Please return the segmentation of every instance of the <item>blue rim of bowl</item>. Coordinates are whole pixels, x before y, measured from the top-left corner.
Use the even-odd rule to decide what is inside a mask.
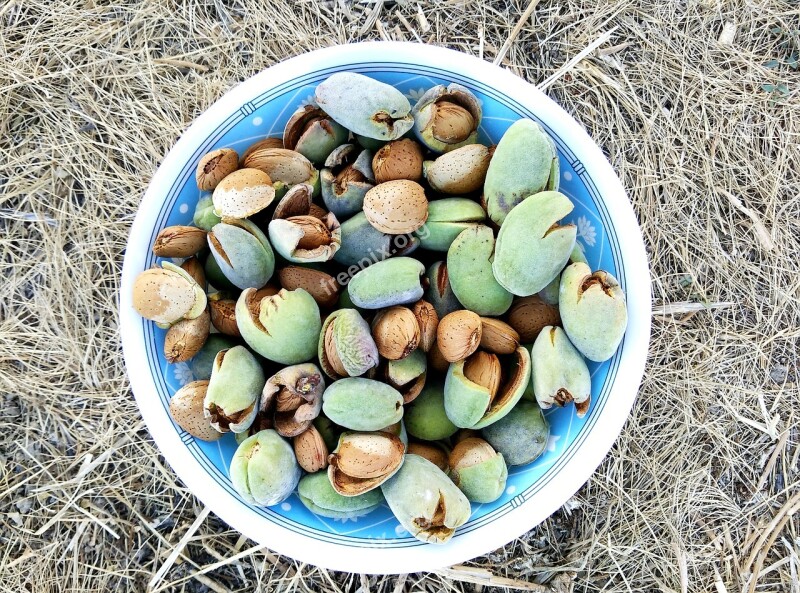
[[[194,172],[194,163],[242,119],[254,113],[259,106],[290,90],[320,81],[336,72],[355,71],[362,73],[389,71],[427,76],[434,75],[477,89],[505,106],[521,117],[528,117],[540,123],[555,140],[558,148],[584,183],[602,221],[612,249],[612,256],[621,287],[625,290],[626,274],[617,239],[609,214],[594,182],[584,166],[575,156],[563,139],[533,113],[514,100],[496,91],[484,83],[439,67],[421,67],[395,62],[370,62],[358,62],[316,70],[270,89],[251,101],[246,102],[214,129],[186,162],[174,180],[160,209],[157,221],[152,230],[149,244],[153,244],[156,235],[173,209],[183,186]],[[557,475],[575,454],[600,417],[618,370],[625,340],[609,363],[609,369],[588,421],[582,426],[575,438],[543,476],[525,490],[515,496],[505,504],[475,520],[468,522],[457,530],[455,537],[466,534],[509,512],[532,497]],[[331,543],[346,544],[352,547],[387,548],[401,548],[428,545],[410,536],[385,540],[333,534],[310,527],[265,508],[248,505],[253,511],[275,523],[304,536]],[[228,476],[219,471],[195,443],[193,437],[175,425],[182,441],[195,459],[221,487],[243,504],[247,504],[232,487]],[[142,329],[151,348],[148,352],[148,363],[164,412],[168,414],[169,401],[168,388],[153,353],[158,349],[152,323],[142,318]],[[143,270],[151,267],[157,259],[150,253]]]

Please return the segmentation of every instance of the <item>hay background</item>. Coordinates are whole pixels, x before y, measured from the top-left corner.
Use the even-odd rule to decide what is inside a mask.
[[[314,48],[364,39],[421,39],[493,60],[528,4],[526,0],[385,2],[378,12],[344,2],[226,0],[196,1],[7,0],[0,3],[0,420],[0,590],[14,592],[143,591],[162,566],[157,591],[479,591],[482,567],[522,588],[574,570],[576,591],[797,591],[800,565],[798,390],[800,183],[800,75],[784,64],[768,69],[765,62],[790,56],[773,28],[800,29],[800,10],[795,2],[754,0],[543,0],[522,24],[502,63],[535,84],[551,79],[547,92],[589,129],[623,179],[641,222],[651,260],[655,312],[649,363],[639,399],[621,437],[597,473],[565,507],[532,532],[468,566],[436,574],[368,578],[319,570],[255,547],[204,510],[158,454],[134,404],[122,364],[115,301],[126,236],[141,196],[161,158],[193,119],[236,83],[286,57]],[[574,66],[563,67],[599,36],[613,29],[610,39]],[[764,91],[761,84],[787,84],[785,93]],[[687,302],[714,305],[693,315]]]

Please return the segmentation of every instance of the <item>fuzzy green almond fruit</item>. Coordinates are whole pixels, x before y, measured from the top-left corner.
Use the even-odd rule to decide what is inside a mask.
[[[231,282],[226,278],[215,258],[213,254],[209,252],[204,263],[204,271],[208,284],[219,290],[233,291],[239,289]]]
[[[321,184],[321,193],[325,206],[339,218],[346,219],[362,210],[365,194],[375,185],[366,181],[356,180],[338,179],[330,169],[323,169],[320,174]]]
[[[198,353],[188,363],[193,375],[194,380],[208,380],[211,375],[214,360],[219,351],[232,348],[238,344],[235,340],[222,334],[210,334],[205,343]]]
[[[458,235],[448,250],[447,263],[450,284],[455,295],[464,307],[484,316],[496,316],[504,314],[512,304],[513,295],[495,279],[492,260],[495,249],[495,239],[492,231],[488,226],[478,225],[473,228],[467,229]]]
[[[368,309],[379,309],[396,305],[411,303],[421,299],[424,293],[420,279],[421,275],[425,273],[424,265],[417,260],[407,257],[396,257],[375,263],[357,273],[348,284],[348,292],[352,301],[356,306]]]
[[[537,459],[546,449],[550,431],[548,422],[543,416],[541,408],[534,402],[521,400],[504,418],[482,430],[482,435],[492,446],[496,450],[503,455],[506,463],[510,466],[525,465]]]
[[[208,387],[204,401],[204,415],[215,429],[221,432],[241,433],[247,430],[255,419],[260,394],[266,382],[263,370],[254,356],[243,346],[237,346],[218,352],[214,360]]]
[[[427,355],[418,347],[404,358],[399,360],[388,360],[386,366],[386,377],[389,383],[401,392],[405,403],[409,403],[416,399],[424,386],[427,376]]]
[[[558,305],[559,299],[559,294],[561,278],[561,274],[558,274],[550,283],[538,293],[539,297],[546,303],[552,305]],[[578,262],[588,263],[582,245],[577,239],[575,245],[570,255],[569,260],[571,263]]]
[[[581,262],[588,265],[588,261],[584,252],[583,247],[581,243],[576,241],[576,243],[570,255],[569,259],[570,263]]]
[[[538,292],[539,297],[547,304],[552,305],[558,305],[558,301],[561,275],[557,274],[554,279]]]
[[[376,185],[371,163],[373,156],[372,150],[359,150],[354,144],[343,144],[335,149],[329,156],[320,174],[322,200],[326,207],[342,221],[362,210],[366,193]]]
[[[322,437],[328,450],[331,451],[336,448],[338,441],[341,429],[322,413],[321,413],[313,420],[313,425]]]
[[[355,141],[362,147],[375,153],[386,144],[389,140],[383,140],[371,138],[357,134],[353,134]]]
[[[463,230],[474,227],[487,217],[483,209],[476,201],[465,198],[447,198],[428,202],[428,217],[423,227],[414,233],[420,240],[420,247],[435,251],[447,251],[453,241]]]
[[[411,436],[424,440],[433,441],[451,437],[459,428],[449,419],[445,410],[443,384],[438,381],[426,385],[420,394],[407,406],[404,416],[404,422],[406,429]]]
[[[337,305],[337,309],[355,309],[363,316],[369,312],[365,309],[356,307],[350,298],[347,290],[342,290],[339,295],[339,299]]]
[[[507,467],[503,455],[495,451],[490,444],[480,438],[470,437],[457,443],[449,455],[450,476],[453,481],[471,502],[484,503],[489,503],[498,499],[504,492],[508,475]]]
[[[307,104],[297,109],[287,122],[284,130],[283,141],[284,148],[296,151],[304,156],[315,165],[322,165],[333,150],[347,140],[348,131],[325,114],[323,110],[316,106]]]
[[[424,299],[432,304],[440,320],[450,313],[464,308],[455,295],[450,282],[450,278],[447,263],[442,261],[432,263],[426,273],[426,286],[424,294]]]
[[[387,377],[391,383],[401,386],[406,385],[426,372],[427,366],[427,358],[424,352],[419,348],[412,351],[409,355],[402,359],[398,360],[391,360],[387,361]]]
[[[339,249],[334,255],[334,261],[346,266],[357,266],[364,267],[374,262],[382,261],[392,254],[393,236],[382,232],[371,225],[363,212],[359,212],[341,224],[341,244]]]
[[[560,327],[545,326],[531,348],[533,389],[537,402],[542,409],[549,409],[554,403],[561,406],[574,401],[578,417],[583,417],[589,409],[591,394],[591,375],[583,358]]]
[[[531,372],[531,359],[527,350],[520,345],[507,363],[509,368],[502,376],[504,377],[494,395],[488,387],[469,379],[469,373],[465,371],[466,366],[472,363],[473,357],[450,364],[445,380],[444,393],[444,405],[448,417],[457,427],[464,428],[479,429],[494,423],[509,413],[521,398],[530,380]],[[486,376],[487,372],[477,372],[481,376]],[[479,365],[480,359],[475,359]]]
[[[593,273],[587,264],[575,261],[562,272],[559,293],[559,308],[564,329],[572,344],[588,359],[597,362],[605,361],[613,356],[623,338],[627,325],[627,312],[625,295],[614,276],[602,270]]]
[[[227,280],[240,289],[263,287],[270,279],[274,271],[275,260],[273,251],[267,238],[257,226],[248,220],[231,220],[214,226],[208,234],[208,243],[215,261]]]
[[[450,539],[457,528],[465,523],[470,517],[471,509],[468,499],[441,469],[426,459],[415,454],[407,454],[402,466],[397,473],[381,485],[381,489],[388,505],[397,519],[409,533],[421,541],[440,544],[445,543]]]
[[[323,163],[332,150],[347,140],[348,132],[344,127],[329,119],[324,122],[316,122],[310,125],[298,141],[295,150],[308,158],[313,163],[318,165]]]
[[[486,175],[484,187],[484,196],[489,216],[496,224],[502,225],[506,217],[511,210],[530,196],[546,190],[557,190],[559,181],[558,156],[553,141],[539,124],[529,119],[521,119],[512,124],[505,133],[498,144],[491,159]]]
[[[301,475],[301,469],[297,462],[291,445],[274,430],[267,429],[250,436],[239,445],[231,461],[229,473],[234,488],[248,503],[261,506],[271,506],[280,503],[291,495],[298,483]]]
[[[408,100],[400,91],[389,85],[360,74],[349,72],[340,72],[332,75],[317,86],[315,93],[316,102],[330,117],[353,133],[370,138],[387,141],[399,138],[413,127],[414,122]]]
[[[323,370],[332,379],[360,376],[379,364],[379,355],[377,347],[372,337],[370,327],[356,309],[346,308],[332,312],[326,319],[320,334],[317,353]]]
[[[200,198],[197,202],[193,216],[193,222],[197,227],[210,232],[214,226],[223,220],[215,213],[211,194],[208,195]]]
[[[256,292],[253,288],[244,290],[237,301],[235,311],[237,326],[246,343],[254,350],[269,360],[288,365],[309,361],[315,356],[321,330],[321,323],[319,307],[311,295],[303,289],[289,291],[281,289],[277,294],[263,298],[257,302]]]
[[[333,422],[348,429],[362,431],[375,431],[396,423],[403,417],[403,398],[397,390],[386,384],[375,380],[363,378],[343,378],[329,385],[323,395],[323,412]]]
[[[355,496],[344,496],[335,491],[332,486],[326,472],[317,472],[303,477],[298,484],[298,496],[304,506],[317,515],[334,519],[354,519],[365,515],[376,509],[384,500],[381,490],[377,488]]]
[[[526,400],[530,402],[536,402],[533,386],[532,371],[531,373],[531,377],[528,383],[525,388],[521,400]],[[533,346],[533,343],[526,344],[522,344],[523,348],[530,352]]]
[[[545,288],[558,274],[568,261],[576,240],[576,228],[573,224],[559,225],[559,221],[573,210],[573,203],[561,193],[548,191],[531,196],[522,202],[509,213],[500,229],[496,242],[492,267],[496,281],[516,296],[530,296]]]

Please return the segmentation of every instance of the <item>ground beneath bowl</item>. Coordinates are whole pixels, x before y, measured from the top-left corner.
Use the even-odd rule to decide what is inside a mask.
[[[0,524],[6,551],[0,560],[0,589],[11,591],[135,590],[242,591],[285,589],[336,591],[486,590],[490,585],[565,590],[533,585],[566,573],[578,591],[690,590],[746,591],[760,588],[787,591],[798,573],[799,437],[796,428],[798,356],[797,239],[800,216],[797,77],[790,58],[797,53],[798,8],[777,0],[758,7],[723,0],[667,3],[640,0],[537,2],[531,17],[519,19],[528,2],[381,2],[374,10],[359,2],[263,3],[241,0],[180,8],[152,3],[111,8],[88,2],[58,7],[37,0],[0,7],[0,36],[4,40],[0,76],[0,186],[0,366],[4,427],[0,450],[6,471],[0,475]],[[125,240],[140,197],[162,157],[192,120],[231,86],[285,57],[323,46],[367,39],[396,39],[441,44],[499,62],[541,87],[584,125],[605,151],[628,189],[648,244],[653,274],[654,323],[648,370],[634,412],[616,446],[591,481],[552,518],[509,545],[464,566],[435,573],[369,578],[303,566],[244,539],[198,505],[166,466],[149,439],[127,385],[115,317],[118,282]]]

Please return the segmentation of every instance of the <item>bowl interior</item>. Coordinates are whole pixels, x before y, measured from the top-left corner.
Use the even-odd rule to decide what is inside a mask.
[[[480,130],[480,142],[487,144],[497,143],[510,124],[522,117],[536,117],[530,111],[481,82],[445,70],[407,65],[396,66],[341,66],[311,73],[269,90],[255,100],[246,103],[223,125],[209,130],[206,142],[193,154],[183,154],[186,163],[169,188],[147,244],[151,243],[159,230],[168,225],[191,224],[195,204],[201,196],[194,181],[194,169],[201,155],[214,148],[232,147],[241,153],[252,143],[267,136],[281,136],[285,123],[296,108],[313,100],[315,86],[336,70],[355,70],[392,85],[402,91],[413,104],[430,86],[456,81],[470,88],[482,102],[484,115]],[[619,353],[603,364],[588,363],[593,376],[591,410],[583,419],[577,418],[573,407],[551,409],[545,413],[552,429],[546,451],[539,459],[529,465],[510,468],[506,490],[499,500],[490,504],[474,504],[472,518],[458,533],[474,530],[532,497],[564,466],[596,422],[607,403],[620,357]],[[561,138],[548,128],[559,149],[561,171],[560,190],[572,200],[576,208],[565,220],[577,225],[578,241],[593,269],[602,268],[614,274],[625,288],[621,257],[609,216],[599,196],[594,182],[569,148],[569,138]],[[409,536],[385,506],[364,517],[346,521],[337,521],[312,515],[294,495],[279,506],[267,509],[251,507],[252,511],[300,534],[310,535],[315,539],[349,544],[386,547],[423,545]],[[150,372],[156,388],[158,403],[167,415],[169,399],[181,386],[193,379],[191,363],[168,364],[163,355],[164,331],[142,320]],[[187,449],[213,480],[244,504],[233,489],[228,478],[228,465],[237,446],[231,434],[212,444],[197,440],[174,425]],[[151,255],[147,260],[145,269],[160,261]]]

